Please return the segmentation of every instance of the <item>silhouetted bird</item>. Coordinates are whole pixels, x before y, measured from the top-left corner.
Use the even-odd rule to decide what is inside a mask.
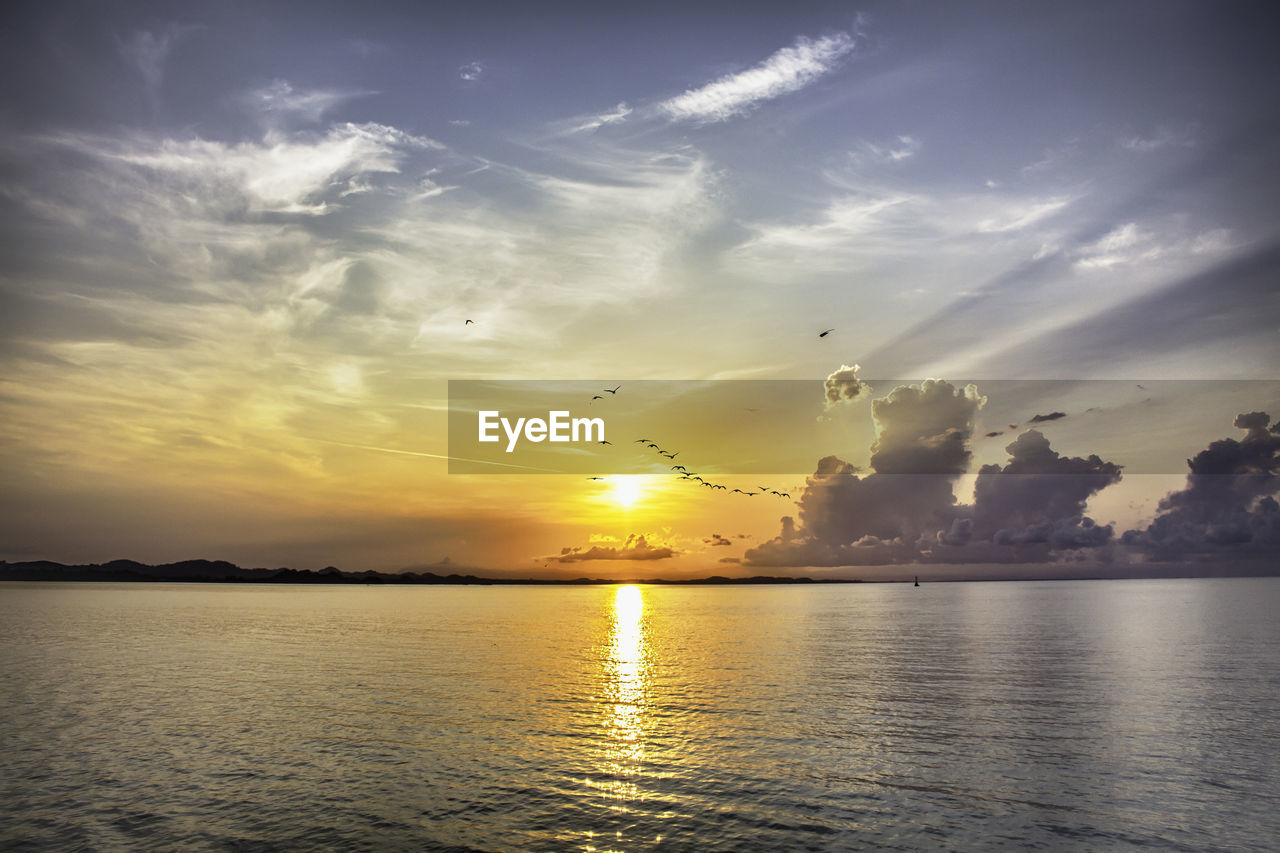
[[[819,336],[820,338],[824,337],[834,330],[834,328],[830,329],[828,329],[820,333]]]
[[[673,465],[670,470],[679,470],[687,472],[686,467],[682,465]]]
[[[620,389],[620,385],[612,389],[602,389],[607,392],[611,394],[616,394],[619,389]]]
[[[586,479],[591,480],[601,480],[605,479],[603,477],[593,476],[594,477],[589,477]]]
[[[599,395],[594,395],[589,402],[593,402],[598,399],[604,399],[603,397]]]
[[[607,440],[601,440],[600,439],[599,444],[612,446],[614,444],[613,443]]]
[[[670,453],[659,450],[660,454],[668,458],[673,460],[679,453],[679,452],[674,453]]]
[[[464,324],[464,326],[469,325],[474,323],[474,321],[470,319],[467,319]]]

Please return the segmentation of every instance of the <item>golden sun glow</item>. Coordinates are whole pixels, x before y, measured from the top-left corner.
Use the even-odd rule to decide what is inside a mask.
[[[620,475],[611,478],[611,490],[608,496],[617,506],[628,509],[632,508],[643,496],[644,489],[640,478],[636,476]]]

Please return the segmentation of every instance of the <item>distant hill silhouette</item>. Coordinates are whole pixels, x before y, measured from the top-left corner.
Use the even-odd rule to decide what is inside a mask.
[[[0,581],[164,582],[331,584],[392,584],[411,585],[434,584],[467,585],[580,585],[634,583],[675,585],[850,583],[859,581],[757,576],[748,578],[711,577],[696,579],[674,580],[657,578],[620,581],[597,578],[555,579],[533,579],[488,578],[469,574],[442,575],[431,572],[413,572],[389,573],[369,571],[349,572],[330,566],[318,571],[283,568],[243,568],[227,561],[189,560],[158,565],[150,565],[123,559],[100,564],[69,565],[48,561],[14,562],[0,561]]]

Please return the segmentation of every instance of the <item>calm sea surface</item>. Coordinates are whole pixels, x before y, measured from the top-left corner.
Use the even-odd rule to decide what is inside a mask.
[[[1280,831],[1280,579],[778,587],[297,587],[196,585],[0,584],[0,847],[17,850],[599,850],[1116,849],[1277,849]]]

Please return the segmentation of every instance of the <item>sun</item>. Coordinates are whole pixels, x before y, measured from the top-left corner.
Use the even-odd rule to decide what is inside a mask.
[[[628,475],[617,475],[610,479],[611,489],[608,496],[619,507],[630,509],[639,501],[643,493],[643,487],[639,477]]]

